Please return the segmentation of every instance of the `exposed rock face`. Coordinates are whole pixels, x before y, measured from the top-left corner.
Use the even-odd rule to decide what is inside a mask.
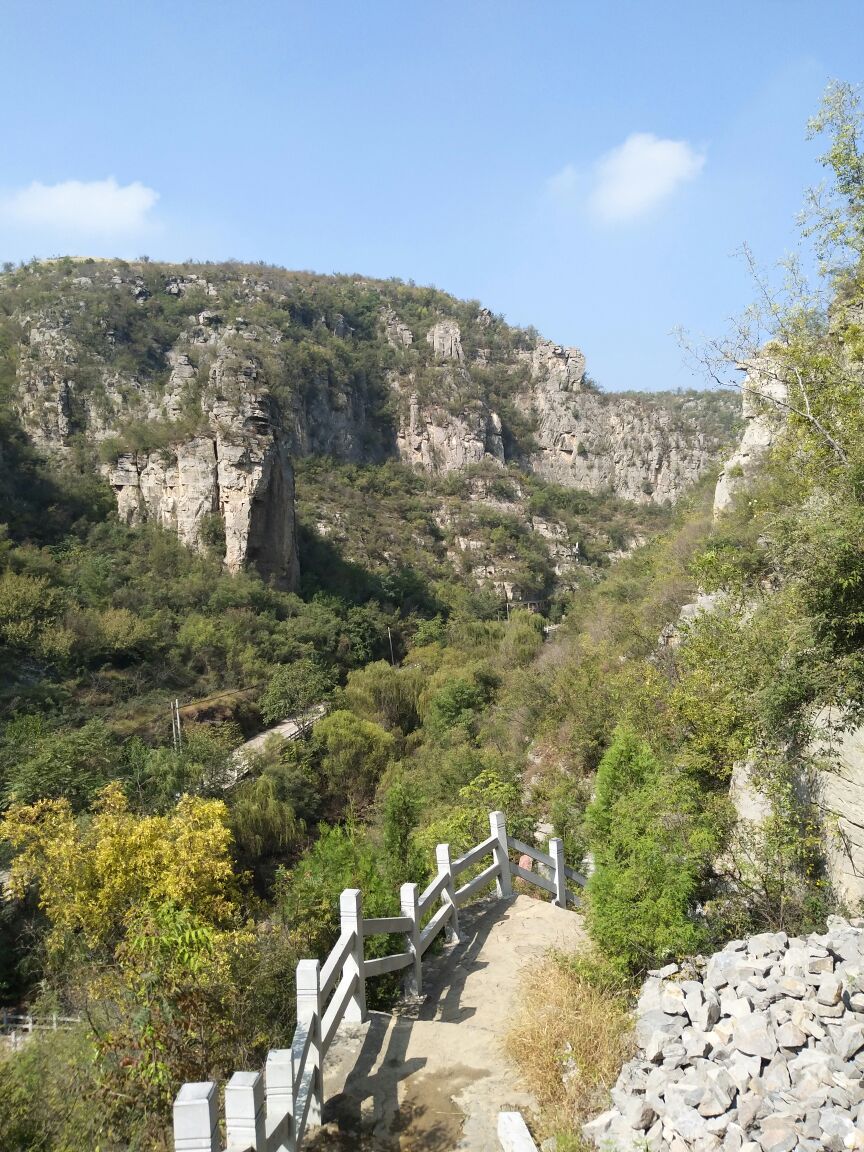
[[[440,359],[455,360],[460,364],[464,362],[464,355],[461,343],[461,334],[459,326],[454,320],[446,319],[438,322],[427,332],[426,341],[432,347],[434,355]]]
[[[401,321],[395,312],[389,308],[385,308],[382,313],[387,341],[394,347],[400,348],[409,347],[413,342],[413,334],[408,325]]]
[[[479,402],[454,415],[440,405],[422,408],[415,393],[409,397],[407,418],[400,421],[397,437],[397,447],[400,458],[407,463],[431,471],[444,473],[463,469],[488,458],[504,464],[504,451],[500,416]]]
[[[637,1056],[624,1065],[612,1093],[613,1107],[585,1126],[582,1132],[599,1147],[614,1146],[624,1152],[647,1148],[651,1152],[778,1152],[864,1149],[864,921],[829,917],[826,933],[789,939],[784,931],[732,941],[689,973],[682,973],[674,963],[651,973],[643,986],[636,1013]]]
[[[531,468],[545,479],[567,486],[587,489],[594,492],[608,490],[637,503],[675,501],[714,461],[716,448],[703,434],[691,427],[675,428],[670,412],[630,398],[603,396],[584,388],[585,358],[577,349],[561,348],[541,339],[533,353],[527,354],[534,383],[530,403],[538,425],[535,437],[539,450],[531,457]]]
[[[813,798],[823,814],[826,830],[825,848],[830,878],[837,892],[851,907],[864,902],[864,727],[843,728],[841,718],[834,709],[825,709],[817,718],[817,727],[825,733],[814,741],[811,751],[827,767],[817,770]]]
[[[224,562],[228,571],[238,571],[248,563],[256,567],[263,577],[289,589],[296,586],[298,576],[295,543],[293,474],[286,437],[268,423],[261,429],[262,405],[257,403],[235,414],[234,428],[241,427],[244,434],[236,441],[223,436],[224,418],[211,435],[194,437],[167,450],[122,455],[113,466],[105,466],[105,473],[116,494],[119,514],[128,524],[150,519],[176,531],[182,542],[201,552],[213,544],[208,537],[220,522],[224,537]]]
[[[73,372],[77,359],[75,347],[64,331],[47,323],[35,323],[30,326],[27,353],[19,373],[20,386],[18,403],[22,420],[35,444],[43,449],[50,450],[59,443],[65,442],[73,427]]]
[[[184,544],[201,552],[213,548],[224,534],[224,564],[232,572],[252,563],[264,578],[289,589],[296,586],[298,575],[295,538],[293,469],[290,461],[288,436],[280,426],[255,357],[238,356],[222,341],[204,335],[196,342],[209,345],[215,357],[201,404],[204,430],[169,443],[165,448],[119,455],[115,463],[102,468],[115,493],[120,517],[129,524],[151,519],[175,531]],[[65,450],[74,431],[83,430],[94,439],[103,440],[118,433],[124,408],[138,381],[106,378],[107,394],[98,410],[89,396],[77,397],[70,370],[76,361],[64,332],[33,327],[30,333],[30,346],[37,354],[24,361],[21,370],[21,416],[35,441],[48,450]],[[184,410],[185,392],[197,373],[187,353],[176,348],[168,351],[169,378],[162,398],[147,394],[141,409],[144,420],[178,420]]]
[[[748,372],[742,387],[742,413],[746,423],[745,430],[736,452],[725,464],[715,491],[714,510],[715,518],[721,515],[731,504],[736,493],[751,482],[776,439],[778,429],[782,423],[782,410],[779,406],[787,397],[787,387],[772,370],[771,362],[768,358],[748,364]]]

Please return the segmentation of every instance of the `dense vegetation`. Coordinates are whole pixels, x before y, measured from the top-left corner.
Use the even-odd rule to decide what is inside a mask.
[[[398,881],[426,878],[439,840],[459,850],[482,837],[489,809],[503,808],[514,833],[528,839],[543,816],[565,840],[568,858],[595,857],[586,910],[600,967],[575,971],[569,988],[583,988],[609,995],[651,965],[759,926],[807,927],[831,907],[816,813],[798,782],[811,766],[814,719],[829,704],[843,725],[858,722],[864,698],[861,445],[862,307],[860,162],[847,137],[856,110],[839,89],[820,122],[831,134],[845,240],[856,255],[836,277],[831,319],[798,297],[775,309],[771,361],[791,390],[776,448],[759,481],[714,528],[710,477],[674,511],[641,509],[544,485],[513,468],[426,482],[389,461],[366,467],[309,459],[297,469],[303,585],[298,595],[274,590],[252,574],[224,575],[216,558],[192,555],[159,528],[121,526],[83,445],[49,466],[15,425],[8,387],[15,309],[3,321],[0,483],[6,526],[0,546],[0,804],[10,893],[1,916],[4,1000],[80,1014],[84,1023],[49,1047],[36,1039],[0,1065],[0,1143],[5,1148],[158,1147],[176,1084],[253,1064],[292,1029],[291,972],[300,955],[320,955],[335,940],[339,890],[358,885],[372,915],[395,911]],[[284,404],[324,360],[333,386],[362,374],[367,397],[376,397],[376,367],[342,361],[334,331],[378,324],[380,300],[363,280],[286,276],[279,301],[269,269],[265,317],[247,294],[235,300],[249,322],[272,324],[281,308],[287,342]],[[517,610],[504,617],[493,585],[479,586],[472,557],[443,564],[461,534],[478,540],[483,558],[506,555],[560,625],[547,639],[542,615]],[[158,382],[176,317],[156,293],[141,297],[149,308],[111,317],[117,355],[149,363]],[[271,743],[243,766],[232,755],[244,733],[326,699],[329,711],[293,743]],[[562,586],[525,523],[525,515],[558,521],[583,549],[583,570]],[[737,823],[727,794],[732,766],[745,759],[773,806],[759,827]],[[467,342],[524,339],[497,322],[479,326],[477,306],[447,299]],[[434,291],[394,283],[389,290],[400,317],[424,323],[441,304]],[[56,284],[24,268],[10,274],[33,308],[50,307]],[[699,587],[714,594],[711,609],[669,630]],[[168,700],[184,698],[182,747],[169,743]],[[653,538],[612,567],[608,557],[640,533]],[[165,270],[140,267],[141,288]],[[385,1003],[394,988],[383,980],[372,994]],[[621,1015],[616,1007],[613,1039],[621,1052]],[[51,276],[72,275],[61,260]]]

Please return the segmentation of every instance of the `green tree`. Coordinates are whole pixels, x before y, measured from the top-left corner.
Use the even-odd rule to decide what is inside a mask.
[[[332,690],[332,680],[328,672],[312,659],[301,659],[277,668],[271,676],[262,700],[262,712],[268,722],[273,723],[289,717],[296,718],[316,704],[323,702]]]
[[[395,738],[379,725],[359,718],[347,710],[338,710],[318,722],[315,729],[315,743],[320,752],[321,772],[331,794],[340,801],[361,809],[368,805],[373,798],[379,780],[394,754]]]
[[[73,809],[79,811],[87,807],[99,789],[121,771],[122,753],[112,734],[102,721],[93,719],[79,728],[51,730],[40,716],[28,715],[19,717],[7,724],[3,736],[3,743],[8,755],[3,785],[4,797],[7,803],[31,804],[42,798],[66,798]]]
[[[589,879],[587,917],[590,933],[615,966],[626,973],[641,972],[659,961],[696,951],[705,939],[705,928],[698,918],[697,907],[711,859],[718,846],[720,829],[704,817],[698,787],[682,773],[662,765],[646,743],[630,731],[619,729],[597,772],[595,797],[586,814],[595,869]]]

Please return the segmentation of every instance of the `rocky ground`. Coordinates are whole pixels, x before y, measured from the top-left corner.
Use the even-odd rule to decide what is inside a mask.
[[[650,974],[638,1002],[636,1026],[639,1054],[624,1066],[612,1094],[614,1107],[586,1125],[583,1133],[599,1147],[678,1152],[810,1152],[864,1149],[864,919],[849,920],[830,916],[826,933],[790,939],[784,932],[766,933],[728,943],[725,948],[686,972],[674,964]]]

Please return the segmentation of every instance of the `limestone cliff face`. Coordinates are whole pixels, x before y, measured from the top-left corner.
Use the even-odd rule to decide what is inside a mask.
[[[397,435],[397,450],[402,461],[432,472],[459,471],[487,459],[505,464],[501,418],[479,401],[467,407],[457,414],[453,414],[441,405],[422,406],[415,392],[409,397],[407,415],[399,421]]]
[[[577,348],[565,348],[539,338],[533,350],[517,353],[510,371],[528,367],[528,384],[516,400],[516,407],[533,423],[535,448],[524,461],[532,471],[549,481],[594,492],[609,491],[634,502],[675,502],[717,459],[718,442],[700,428],[693,401],[691,414],[684,403],[676,414],[646,397],[603,395],[585,385],[585,357]],[[440,404],[423,404],[414,392],[400,417],[397,435],[398,454],[404,461],[431,471],[448,472],[488,459],[506,462],[501,417],[486,401],[478,400],[456,412]],[[425,335],[438,360],[454,362],[450,372],[467,374],[459,326],[453,321],[438,322]],[[490,363],[488,350],[479,348],[476,361],[485,367]]]
[[[178,422],[185,409],[185,391],[197,373],[187,352],[197,345],[207,349],[212,361],[194,432],[183,433],[180,426],[161,448],[119,453],[115,461],[101,467],[116,495],[119,517],[130,524],[153,520],[173,530],[186,545],[201,552],[217,546],[224,536],[224,564],[229,571],[238,571],[248,563],[282,587],[293,588],[298,581],[294,515],[294,484],[288,436],[280,423],[255,356],[238,354],[225,338],[200,325],[188,332],[184,350],[175,347],[168,354],[170,374],[162,397],[140,387],[137,380],[104,372],[99,395],[76,388],[77,355],[65,330],[34,324],[29,331],[29,355],[19,362],[19,410],[25,427],[44,450],[66,452],[76,432],[98,441],[108,441],[120,432],[129,413],[144,421]]]
[[[816,770],[813,786],[813,799],[823,814],[825,830],[825,844],[828,867],[833,885],[843,899],[852,907],[864,900],[864,727],[844,728],[836,711],[826,708],[817,718],[817,727],[823,734],[814,741],[812,752],[824,766]]]
[[[536,441],[539,449],[531,457],[531,468],[546,480],[595,492],[608,490],[634,502],[673,502],[715,462],[717,447],[684,412],[677,425],[671,413],[645,399],[601,395],[584,387],[585,359],[577,349],[563,348],[541,340],[530,357],[532,388],[530,403],[537,420]]]
[[[742,414],[746,427],[736,451],[726,462],[715,490],[714,513],[715,519],[728,509],[736,493],[752,481],[775,441],[782,422],[782,405],[787,395],[786,385],[777,377],[768,358],[747,364],[747,375],[742,385]]]
[[[394,458],[430,473],[457,472],[481,463],[515,464],[565,486],[612,492],[639,503],[673,501],[716,459],[724,433],[702,417],[699,398],[599,395],[585,379],[585,357],[577,349],[560,347],[434,290],[236,265],[160,266],[91,261],[69,268],[37,263],[0,279],[0,296],[19,333],[15,402],[25,430],[45,452],[67,454],[78,440],[97,447],[124,520],[152,519],[172,528],[189,547],[213,550],[224,537],[224,562],[231,571],[252,563],[266,576],[290,587],[296,582],[292,458],[323,455],[360,464]]]

